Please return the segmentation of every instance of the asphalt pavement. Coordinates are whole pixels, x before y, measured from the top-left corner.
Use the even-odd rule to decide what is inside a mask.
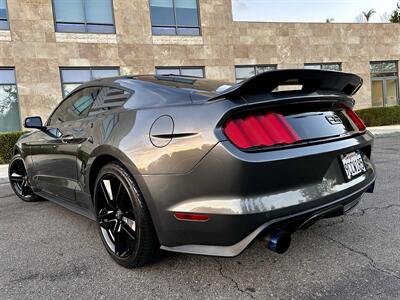
[[[65,299],[152,299],[156,298],[183,299],[245,299],[249,298],[260,299],[278,298],[283,299],[400,299],[400,135],[376,138],[373,154],[378,173],[375,193],[365,195],[361,204],[347,216],[321,221],[308,229],[294,234],[291,248],[283,255],[275,254],[267,250],[264,242],[258,241],[236,258],[220,258],[169,253],[163,253],[160,259],[153,264],[140,269],[128,270],[119,266],[109,257],[100,241],[95,223],[50,202],[24,203],[14,196],[8,184],[0,184],[0,299]]]

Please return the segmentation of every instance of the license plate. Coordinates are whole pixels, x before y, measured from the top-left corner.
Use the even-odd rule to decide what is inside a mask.
[[[356,177],[366,172],[366,168],[361,153],[357,151],[353,152],[351,152],[340,156],[345,175],[347,181],[351,180]]]

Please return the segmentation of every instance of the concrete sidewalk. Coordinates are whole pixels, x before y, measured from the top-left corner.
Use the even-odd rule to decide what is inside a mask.
[[[390,126],[369,127],[368,126],[368,130],[372,132],[375,136],[379,137],[380,136],[395,135],[400,134],[400,125],[392,125]],[[0,165],[0,184],[7,183],[8,181],[8,165]]]

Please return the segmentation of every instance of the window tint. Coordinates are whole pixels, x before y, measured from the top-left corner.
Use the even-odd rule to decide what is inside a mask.
[[[150,12],[152,24],[152,30],[154,35],[200,35],[200,26],[197,0],[150,0]]]
[[[337,71],[341,71],[341,63],[312,63],[310,64],[305,64],[304,67],[306,69],[313,69],[326,70]]]
[[[10,132],[22,130],[21,129],[18,96],[14,69],[0,69],[0,132]]]
[[[77,92],[72,95],[63,102],[56,110],[51,117],[48,125],[53,125],[65,122],[76,120],[87,117],[89,113],[90,109],[95,101],[99,93],[100,88],[88,88]]]
[[[113,17],[113,11],[112,0],[53,0],[55,13],[56,31],[63,32],[81,32],[104,33],[114,33],[115,29]]]
[[[235,67],[236,75],[236,82],[240,82],[244,80],[264,72],[277,69],[277,65],[254,65],[250,66],[237,66]]]
[[[7,5],[6,0],[0,0],[0,30],[7,30],[9,29],[8,18]]]
[[[119,68],[83,68],[79,69],[77,68],[71,69],[65,68],[61,68],[61,77],[63,94],[64,98],[76,88],[82,84],[88,81],[104,78],[118,76],[119,74]]]
[[[204,67],[157,67],[156,70],[156,74],[159,75],[180,75],[196,77],[204,78]]]

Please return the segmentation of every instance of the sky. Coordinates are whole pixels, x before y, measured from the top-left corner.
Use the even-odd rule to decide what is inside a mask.
[[[277,22],[326,22],[326,19],[333,18],[333,22],[346,23],[358,22],[357,17],[364,11],[368,11],[373,8],[376,12],[369,21],[375,23],[386,22],[384,15],[388,16],[396,7],[398,0],[232,0],[233,17],[235,21],[254,21]]]

